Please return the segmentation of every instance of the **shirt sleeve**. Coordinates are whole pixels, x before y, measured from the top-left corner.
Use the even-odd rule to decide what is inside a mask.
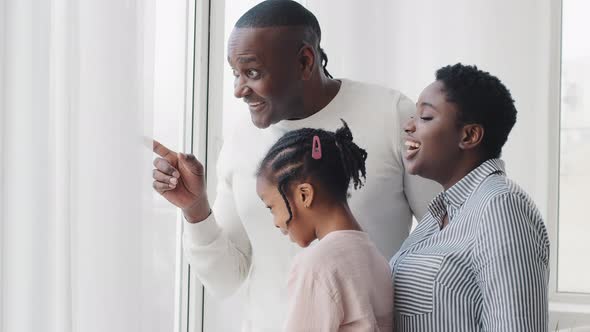
[[[185,255],[193,271],[210,293],[219,298],[231,295],[237,290],[247,277],[250,269],[252,252],[250,242],[236,209],[232,188],[232,178],[227,157],[227,146],[223,145],[217,164],[218,176],[217,196],[212,209],[213,213],[205,220],[194,224],[184,222],[183,247]]]
[[[305,332],[309,331],[320,332],[326,332],[337,331],[343,319],[343,309],[339,300],[338,294],[331,290],[320,281],[324,278],[315,278],[304,268],[299,268],[294,263],[288,283],[288,311],[284,331],[289,332]]]
[[[474,249],[474,266],[476,281],[480,288],[483,296],[482,323],[483,331],[548,331],[548,301],[547,297],[549,272],[548,264],[549,256],[549,241],[542,219],[531,201],[519,194],[504,194],[494,198],[484,210]]]
[[[416,111],[415,105],[410,99],[401,94],[397,104],[399,128],[397,131],[400,135],[394,135],[394,143],[397,147],[398,157],[401,161],[404,177],[403,181],[404,185],[404,193],[413,214],[419,222],[426,213],[430,202],[436,195],[442,191],[442,187],[437,183],[431,180],[426,179],[416,175],[412,175],[407,172],[405,168],[405,160],[403,156],[405,150],[403,137],[405,136],[404,127],[411,117],[415,115]]]

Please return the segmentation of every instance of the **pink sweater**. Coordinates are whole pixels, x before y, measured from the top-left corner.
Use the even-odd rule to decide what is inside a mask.
[[[302,252],[296,257],[292,266],[288,282],[289,303],[285,331],[311,331],[315,332],[330,331],[384,331],[391,332],[393,316],[393,288],[390,268],[386,260],[375,247],[366,233],[358,231],[336,231],[328,234],[321,240]]]

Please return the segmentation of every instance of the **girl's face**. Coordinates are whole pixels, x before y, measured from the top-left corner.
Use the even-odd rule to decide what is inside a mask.
[[[273,216],[273,220],[275,227],[279,228],[284,235],[289,235],[290,239],[302,247],[306,247],[317,238],[313,221],[309,207],[313,198],[313,190],[308,183],[293,184],[287,188],[286,194],[292,213],[292,219],[287,223],[289,219],[289,212],[286,204],[278,189],[277,185],[272,183],[262,174],[257,180],[257,192],[259,196]]]

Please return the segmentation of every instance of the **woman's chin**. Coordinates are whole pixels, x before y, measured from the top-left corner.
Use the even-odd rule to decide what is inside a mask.
[[[418,166],[414,160],[406,160],[405,166],[406,172],[412,175],[418,175],[419,171]]]

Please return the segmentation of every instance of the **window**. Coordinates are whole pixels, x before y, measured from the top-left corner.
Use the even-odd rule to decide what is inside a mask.
[[[567,293],[590,293],[590,261],[584,258],[590,251],[590,242],[588,236],[590,229],[586,208],[588,201],[587,190],[590,186],[590,121],[590,46],[586,34],[590,29],[590,21],[587,20],[586,13],[590,12],[590,2],[582,0],[564,0],[562,16],[561,95],[559,169],[558,261],[557,282],[557,291]]]
[[[186,1],[153,2],[153,49],[148,50],[145,54],[153,54],[153,97],[149,102],[153,103],[152,137],[176,152],[184,147],[185,81],[187,73],[185,60],[187,45]],[[174,326],[179,324],[175,314],[180,300],[183,278],[181,254],[179,250],[181,225],[178,209],[152,189],[152,209],[153,217],[144,223],[143,238],[145,251],[146,267],[151,278],[146,282],[145,289],[146,299],[144,303],[148,307],[145,314],[144,324],[154,331],[180,331]]]
[[[551,119],[549,147],[550,154],[549,165],[552,170],[549,180],[549,207],[551,211],[547,219],[551,240],[550,318],[550,331],[586,331],[590,325],[590,265],[586,257],[590,244],[586,236],[590,230],[590,226],[584,213],[586,190],[590,184],[590,177],[583,171],[590,166],[590,88],[590,47],[582,33],[590,28],[590,23],[583,16],[590,8],[590,3],[582,0],[563,0],[559,2],[551,2],[553,20],[551,52],[553,66],[550,83],[550,101]]]

